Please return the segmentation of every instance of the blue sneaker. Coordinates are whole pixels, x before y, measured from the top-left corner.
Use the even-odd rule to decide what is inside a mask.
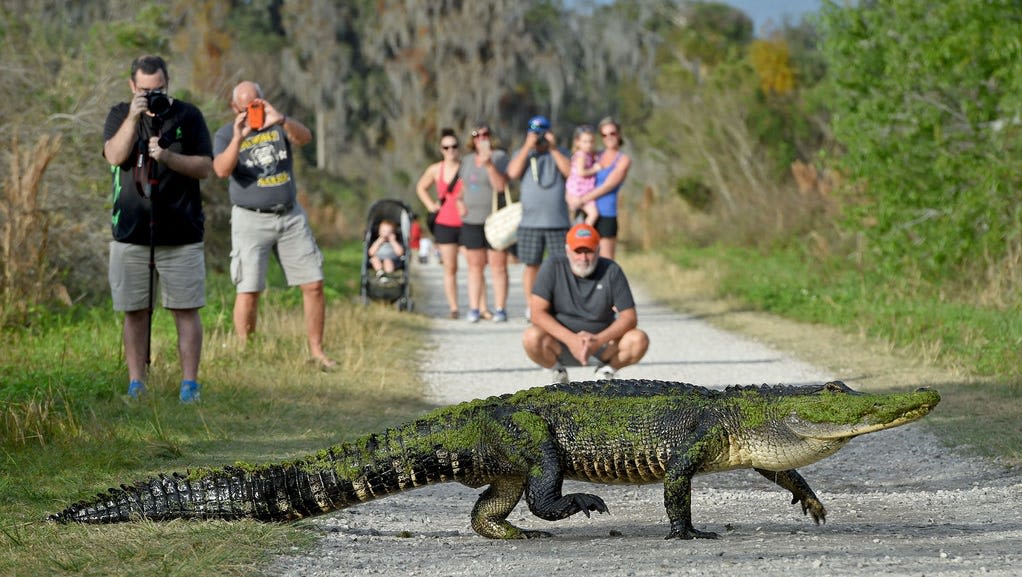
[[[477,309],[470,309],[467,316],[468,323],[477,323],[480,319],[480,311]]]
[[[200,400],[200,386],[195,380],[184,380],[181,382],[179,398],[181,403],[189,404]]]
[[[147,394],[147,390],[145,386],[141,381],[136,379],[130,381],[128,389],[128,395],[134,400],[139,400]]]
[[[507,315],[505,309],[499,308],[494,311],[493,316],[493,321],[498,323],[507,322]]]

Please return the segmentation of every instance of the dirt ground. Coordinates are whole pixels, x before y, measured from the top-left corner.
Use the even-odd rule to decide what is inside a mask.
[[[469,528],[469,514],[479,491],[452,484],[434,486],[383,499],[305,522],[323,537],[313,551],[278,558],[265,572],[277,575],[341,576],[346,575],[623,575],[755,575],[765,577],[800,575],[884,575],[943,576],[1022,575],[1022,472],[947,450],[920,422],[856,439],[834,456],[800,470],[828,509],[826,524],[815,526],[785,492],[748,470],[698,477],[693,488],[693,521],[698,529],[719,532],[719,540],[669,541],[661,486],[606,486],[566,483],[565,492],[594,492],[606,500],[611,514],[549,523],[536,518],[521,504],[509,518],[514,525],[553,532],[551,539],[497,543],[478,536]],[[905,389],[954,381],[954,375],[891,355],[889,351],[831,330],[740,311],[697,290],[702,279],[681,275],[641,287],[640,326],[650,331],[653,345],[642,366],[625,369],[621,378],[669,378],[702,384],[795,382],[840,378],[859,391],[895,385]],[[516,384],[519,388],[541,384],[546,375],[512,352],[524,326],[520,318],[504,325],[468,326],[464,322],[435,320],[435,346],[446,354],[426,364],[424,371],[438,403],[484,396]],[[418,271],[419,310],[440,318],[437,266]]]

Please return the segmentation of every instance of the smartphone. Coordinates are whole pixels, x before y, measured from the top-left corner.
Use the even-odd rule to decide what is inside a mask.
[[[491,151],[491,143],[489,139],[479,139],[476,143],[477,153],[485,155],[489,154]]]
[[[252,130],[259,130],[264,126],[265,120],[265,111],[263,103],[259,101],[253,101],[248,105],[247,114],[247,123]]]

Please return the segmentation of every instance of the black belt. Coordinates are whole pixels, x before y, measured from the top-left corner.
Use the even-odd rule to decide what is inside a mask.
[[[290,213],[294,207],[294,203],[288,203],[284,204],[279,204],[264,208],[248,207],[238,205],[240,208],[257,213],[266,214],[285,215]]]

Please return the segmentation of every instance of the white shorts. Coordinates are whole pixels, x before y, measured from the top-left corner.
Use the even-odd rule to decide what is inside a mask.
[[[258,213],[236,206],[232,207],[231,224],[232,243],[231,260],[231,276],[238,292],[262,292],[266,287],[266,277],[270,254],[275,253],[282,267],[289,286],[296,286],[323,280],[322,255],[315,241],[304,210],[297,203],[289,214]]]
[[[152,300],[155,301],[155,293],[158,287],[162,295],[162,306],[167,309],[196,309],[205,306],[205,275],[204,242],[175,246],[155,246],[155,268]],[[112,241],[110,247],[108,276],[114,309],[123,312],[139,311],[150,307],[149,277],[150,246],[140,245]]]

